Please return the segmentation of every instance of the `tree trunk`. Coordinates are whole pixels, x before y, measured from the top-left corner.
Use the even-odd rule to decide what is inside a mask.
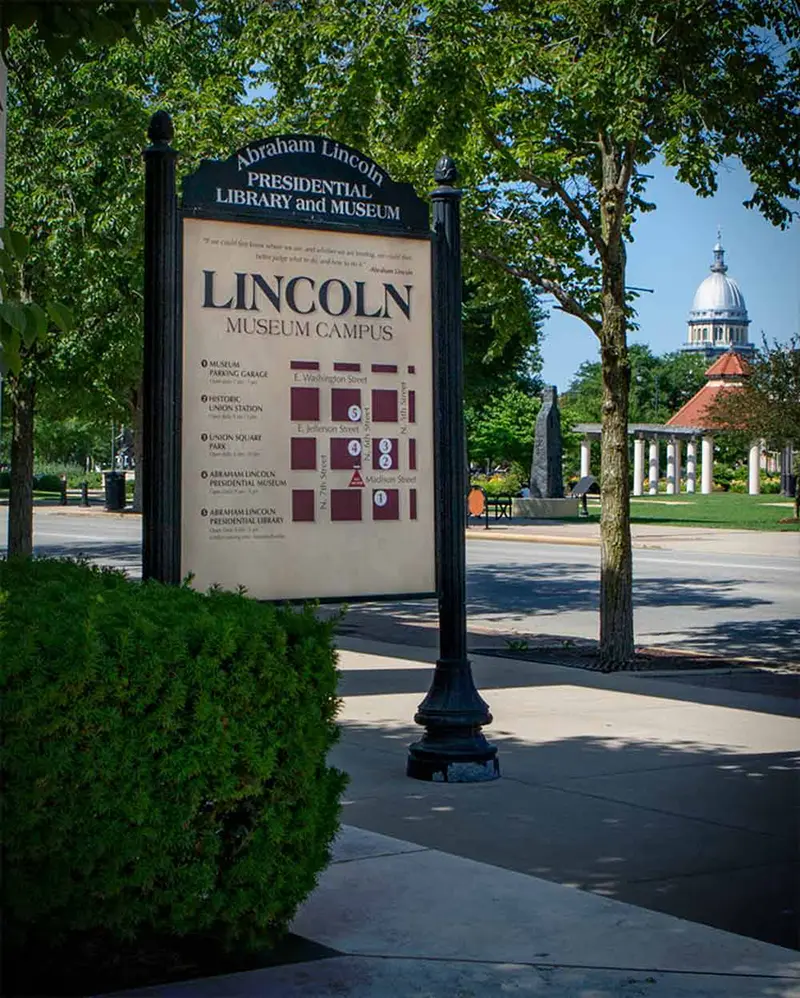
[[[629,464],[627,430],[628,397],[630,372],[623,325],[605,322],[602,347],[603,393],[601,465],[601,498],[600,665],[605,670],[624,669],[632,662],[634,650],[632,591],[632,555],[630,529],[629,484]]]
[[[629,463],[627,429],[629,402],[630,370],[626,338],[625,285],[625,250],[621,235],[621,222],[624,206],[624,194],[616,182],[619,175],[619,161],[610,148],[604,160],[605,183],[601,201],[601,218],[606,247],[603,269],[601,350],[603,390],[602,399],[601,486],[600,668],[606,671],[628,668],[632,662],[634,653],[629,486]]]
[[[10,458],[11,467],[8,524],[8,556],[31,557],[33,546],[33,501],[35,380],[33,376],[24,374],[14,380],[9,393],[12,407],[12,436]]]

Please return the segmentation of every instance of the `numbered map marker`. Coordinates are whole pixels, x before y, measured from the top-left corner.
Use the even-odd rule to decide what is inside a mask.
[[[350,456],[355,457],[359,457],[362,451],[362,447],[360,441],[356,440],[352,440],[348,442],[347,450]]]
[[[386,491],[382,490],[377,490],[374,494],[373,500],[375,505],[382,508],[387,504],[388,498]]]
[[[390,453],[392,449],[392,440],[388,438],[382,438],[379,442],[379,449],[382,455],[386,455]]]
[[[380,455],[379,461],[379,465],[382,470],[389,470],[392,466],[392,460],[391,455],[384,453]]]
[[[348,409],[348,417],[350,421],[356,422],[361,420],[362,411],[360,406],[356,405],[351,405]]]

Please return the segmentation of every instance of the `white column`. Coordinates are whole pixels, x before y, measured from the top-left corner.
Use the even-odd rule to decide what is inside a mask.
[[[659,468],[659,442],[657,438],[653,438],[650,443],[649,450],[649,495],[656,495],[658,490]]]
[[[711,494],[713,490],[714,441],[712,436],[705,436],[702,438],[701,451],[701,494]]]
[[[691,494],[695,493],[696,487],[696,441],[692,439],[687,442],[686,463],[686,492]]]
[[[667,446],[666,469],[666,481],[667,479],[666,490],[667,494],[671,495],[675,494],[676,490],[675,486],[676,480],[675,476],[676,466],[675,442],[673,438],[668,441]]]
[[[591,474],[590,468],[591,466],[591,439],[585,435],[581,442],[580,469],[580,474],[581,478],[585,477]]]
[[[749,495],[758,495],[760,491],[760,441],[752,441],[749,452],[748,470],[749,490]]]
[[[674,441],[675,455],[675,494],[680,494],[681,490],[682,464],[682,440],[677,436]]]
[[[643,493],[644,463],[645,442],[643,438],[636,437],[634,440],[634,462],[633,485],[633,494],[640,497]]]

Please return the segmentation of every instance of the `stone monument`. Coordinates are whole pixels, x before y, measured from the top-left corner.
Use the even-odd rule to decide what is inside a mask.
[[[530,483],[531,498],[539,499],[560,499],[564,497],[562,470],[562,446],[560,413],[558,407],[556,386],[549,386],[544,389],[542,396],[542,406],[536,420]]]
[[[557,400],[557,392],[554,386],[544,388],[542,399],[543,403],[536,421],[529,494],[512,500],[512,514],[515,518],[536,520],[545,519],[568,519],[579,516],[579,500],[573,497],[565,498],[562,473],[562,445],[560,415]]]

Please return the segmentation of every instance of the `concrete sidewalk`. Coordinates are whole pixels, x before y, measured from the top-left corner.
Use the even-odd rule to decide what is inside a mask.
[[[800,557],[800,531],[762,531],[633,523],[631,527],[632,545],[638,549],[657,549],[712,553],[721,553],[776,557]],[[584,546],[599,546],[600,540],[599,522],[580,520],[565,522],[555,521],[503,520],[490,523],[489,530],[471,520],[466,537],[471,540],[522,542]]]
[[[800,998],[800,953],[784,946],[797,946],[798,725],[788,700],[694,686],[634,674],[602,675],[556,666],[476,657],[474,673],[496,719],[487,732],[499,745],[502,779],[491,783],[455,785],[420,783],[405,778],[406,745],[420,734],[411,718],[431,679],[431,649],[381,647],[351,640],[341,653],[342,739],[331,759],[352,778],[344,798],[344,829],[332,864],[295,920],[292,931],[328,949],[318,960],[128,993],[143,998],[323,998],[406,998],[493,998],[511,994],[567,998]]]
[[[351,640],[341,656],[342,738],[331,760],[351,775],[343,819],[350,824],[522,873],[533,875],[782,945],[798,945],[798,827],[800,732],[793,700],[634,674],[603,675],[578,669],[474,655],[474,676],[495,717],[486,734],[499,745],[502,780],[478,785],[446,785],[411,782],[404,775],[407,746],[421,734],[412,717],[430,682],[434,649],[400,649]]]
[[[345,826],[336,845],[334,860],[294,922],[293,931],[330,949],[320,960],[126,992],[127,998],[416,998],[503,998],[510,994],[566,998],[796,998],[800,993],[800,960],[794,952],[644,910],[525,875]]]

